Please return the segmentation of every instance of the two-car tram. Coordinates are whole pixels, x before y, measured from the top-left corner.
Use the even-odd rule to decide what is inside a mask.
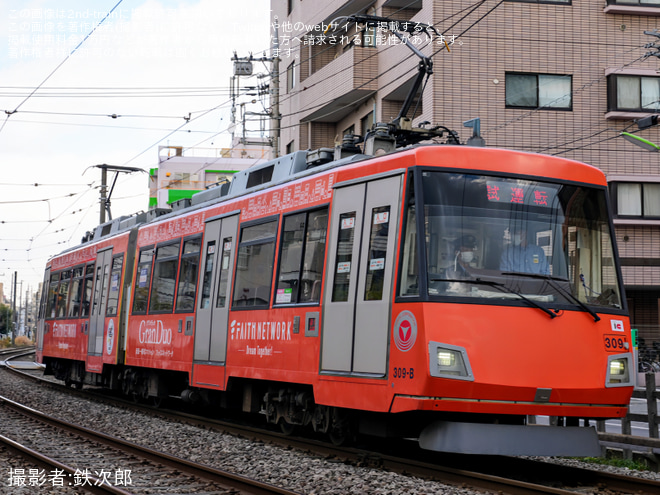
[[[161,215],[123,218],[98,228],[91,239],[52,258],[47,265],[39,322],[38,358],[54,374],[72,385],[99,384],[139,398],[159,400],[173,396],[261,414],[287,431],[304,424],[340,440],[355,432],[418,438],[425,449],[455,452],[511,454],[599,455],[596,433],[586,420],[625,416],[634,383],[631,341],[604,175],[594,167],[560,158],[504,150],[444,146],[415,146],[378,157],[355,155],[335,161],[307,163],[307,152],[297,152],[238,174],[228,188],[216,188],[195,195],[191,203]],[[558,426],[531,425],[530,415],[559,416]]]

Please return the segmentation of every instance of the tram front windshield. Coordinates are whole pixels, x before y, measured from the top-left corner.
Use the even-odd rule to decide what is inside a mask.
[[[490,176],[423,171],[421,196],[414,203],[423,208],[421,224],[417,222],[415,207],[411,204],[408,214],[400,295],[419,295],[425,290],[430,299],[453,297],[490,299],[493,304],[501,304],[503,300],[520,301],[526,299],[545,306],[572,305],[598,306],[597,310],[622,308],[620,286],[612,242],[605,189],[585,186]],[[426,277],[419,277],[416,241],[423,238],[426,269]],[[417,237],[416,228],[423,228],[423,235]]]

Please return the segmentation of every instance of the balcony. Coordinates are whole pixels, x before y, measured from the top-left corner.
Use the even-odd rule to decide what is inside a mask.
[[[660,0],[607,0],[607,5],[604,10],[605,13],[614,14],[636,15],[645,16],[660,16]]]
[[[302,81],[300,85],[301,90],[300,95],[299,108],[310,110],[302,115],[301,121],[330,122],[337,122],[354,110],[354,106],[369,98],[377,89],[378,62],[377,62],[378,52],[376,48],[355,46],[346,51]]]

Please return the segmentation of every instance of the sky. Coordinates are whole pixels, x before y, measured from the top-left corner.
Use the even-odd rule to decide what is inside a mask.
[[[231,147],[229,83],[233,68],[231,56],[269,56],[270,0],[112,0],[3,0],[0,4],[0,281],[8,298],[14,271],[18,273],[19,293],[37,289],[49,256],[80,243],[83,234],[98,225],[101,170],[93,166],[103,164],[140,168],[146,171],[158,165],[158,146],[214,148]],[[148,209],[148,173],[120,174],[111,199],[112,218]],[[255,71],[265,72],[267,67],[255,63]]]

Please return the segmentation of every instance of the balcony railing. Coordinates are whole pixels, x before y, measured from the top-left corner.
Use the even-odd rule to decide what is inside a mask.
[[[604,13],[615,14],[651,16],[660,16],[660,0],[606,0],[607,5],[604,9]]]
[[[660,7],[660,0],[606,0],[608,5],[636,6],[649,7]]]

